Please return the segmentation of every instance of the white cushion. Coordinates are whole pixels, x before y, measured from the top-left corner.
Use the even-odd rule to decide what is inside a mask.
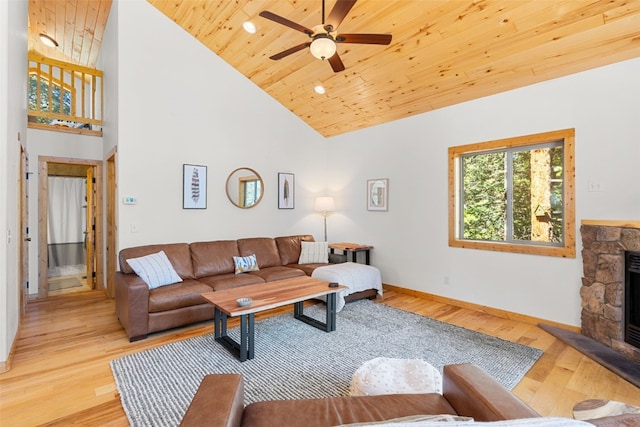
[[[372,426],[393,425],[394,427],[399,424],[409,424],[428,423],[429,426],[432,423],[439,426],[444,422],[451,422],[456,421],[469,423],[473,423],[474,419],[471,417],[466,417],[457,415],[445,414],[438,414],[432,415],[426,414],[428,415],[414,415],[373,422],[360,422],[345,424],[335,427],[359,427]]]
[[[298,264],[305,264],[328,263],[328,242],[304,242],[304,240],[301,244],[301,252]]]
[[[149,289],[153,289],[170,284],[181,282],[182,280],[174,269],[164,251],[137,258],[128,259],[127,262],[137,275],[141,277],[144,282],[148,285]]]
[[[248,256],[243,257],[239,257],[233,256],[235,267],[235,274],[239,274],[251,271],[258,271],[259,269],[256,256],[257,255],[253,254]]]
[[[530,427],[593,427],[593,424],[587,423],[583,421],[560,417],[538,417],[536,418],[517,419],[498,421],[487,421],[481,422],[469,420],[465,421],[423,421],[418,419],[414,421],[391,420],[382,423],[376,422],[368,423],[346,424],[341,426],[360,426],[391,427],[439,427],[444,426],[451,427],[456,426],[465,427],[469,424],[490,427],[521,427],[525,426]]]
[[[353,374],[350,391],[350,396],[358,396],[411,393],[442,393],[442,377],[439,371],[433,366],[421,359],[400,359],[379,357],[366,362]]]

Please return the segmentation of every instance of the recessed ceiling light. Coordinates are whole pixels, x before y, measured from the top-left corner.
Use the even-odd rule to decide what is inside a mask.
[[[317,85],[314,87],[314,91],[319,94],[325,94],[326,90],[325,89],[322,85]]]
[[[50,47],[58,47],[58,43],[55,39],[48,35],[44,33],[40,33],[39,36],[40,40],[46,45]]]
[[[253,34],[256,32],[256,28],[254,24],[253,23],[249,21],[245,21],[243,24],[243,26],[244,30],[248,33]]]

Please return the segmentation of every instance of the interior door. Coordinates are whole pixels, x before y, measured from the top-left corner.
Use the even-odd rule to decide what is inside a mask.
[[[91,289],[95,289],[95,264],[94,260],[95,236],[95,210],[94,179],[94,167],[87,167],[86,192],[86,228],[84,232],[85,236],[86,263],[87,275],[87,283]]]

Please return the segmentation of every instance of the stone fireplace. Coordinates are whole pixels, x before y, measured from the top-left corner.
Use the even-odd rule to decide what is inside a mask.
[[[582,301],[581,328],[582,334],[591,338],[640,363],[640,349],[626,342],[624,329],[625,313],[625,252],[640,252],[640,221],[631,221],[583,220],[581,224],[583,271],[582,285],[580,291]]]

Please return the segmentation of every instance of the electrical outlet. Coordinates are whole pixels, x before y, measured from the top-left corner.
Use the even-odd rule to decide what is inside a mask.
[[[444,277],[443,281],[444,285],[449,285],[450,283],[450,281],[449,276],[444,276]]]
[[[131,224],[130,229],[132,234],[133,233],[137,233],[138,229],[137,230],[137,225],[135,224]]]
[[[590,180],[588,182],[588,191],[591,192],[600,192],[604,190],[603,185],[600,181]]]

